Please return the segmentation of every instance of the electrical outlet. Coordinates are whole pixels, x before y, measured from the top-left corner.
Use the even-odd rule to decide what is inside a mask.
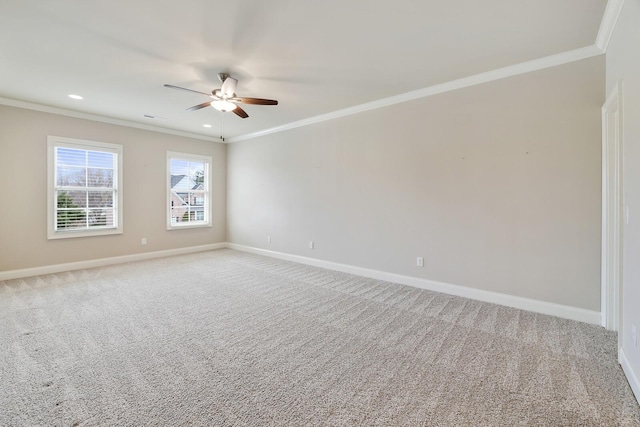
[[[147,238],[145,237],[144,236],[141,240],[141,245],[147,245]]]
[[[272,241],[271,236],[267,236],[267,243],[271,243]]]
[[[632,324],[631,329],[632,339],[634,346],[638,347],[637,346],[637,336],[636,325],[634,324]]]
[[[417,257],[416,265],[419,267],[424,267],[424,258],[422,257]]]
[[[310,248],[308,249],[313,249],[314,247],[314,243],[313,241],[309,241],[308,247]]]

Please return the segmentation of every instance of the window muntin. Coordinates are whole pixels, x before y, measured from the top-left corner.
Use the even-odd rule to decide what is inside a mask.
[[[57,137],[48,137],[49,161],[48,238],[60,238],[122,233],[122,193],[119,187],[121,181],[122,145]]]
[[[209,192],[210,178],[209,174],[211,161],[211,157],[181,153],[167,152],[167,176],[168,198],[167,229],[171,229],[191,227],[210,226],[210,196]]]

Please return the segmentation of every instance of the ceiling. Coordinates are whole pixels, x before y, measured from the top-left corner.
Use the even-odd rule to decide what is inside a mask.
[[[224,125],[224,136],[231,139],[365,103],[595,44],[607,0],[448,0],[396,0],[392,2],[365,0],[259,0],[251,1],[185,0],[178,2],[151,0],[130,0],[126,2],[61,0],[51,1],[0,0],[0,96],[5,104],[13,100],[79,112],[216,139]],[[238,79],[238,96],[279,99],[279,106],[242,105],[250,117],[246,119],[207,108],[188,113],[185,109],[208,100],[204,95],[168,89],[162,86],[167,83],[205,92],[221,87],[216,75],[225,71]],[[71,93],[84,96],[80,101],[67,98]]]

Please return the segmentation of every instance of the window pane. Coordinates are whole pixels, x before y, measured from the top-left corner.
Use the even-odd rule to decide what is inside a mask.
[[[195,185],[192,189],[203,186],[204,182],[205,170],[205,164],[202,162],[190,162],[190,169],[189,171]]]
[[[193,184],[189,177],[185,175],[171,175],[171,181],[172,189],[176,192],[186,192],[192,188]]]
[[[86,178],[86,172],[84,168],[70,167],[57,167],[57,174],[56,185],[61,186],[79,186],[84,187],[86,184],[85,176]]]
[[[171,211],[171,215],[173,219],[172,221],[176,222],[177,223],[188,221],[188,209],[184,207],[180,207],[178,208],[172,208]]]
[[[204,172],[204,163],[202,162],[195,162],[191,161],[193,162],[189,162],[189,172],[191,176],[196,176],[199,172],[200,174]]]
[[[86,228],[86,212],[81,209],[75,209],[71,210],[63,209],[57,211],[57,225],[58,229],[69,229]]]
[[[114,226],[114,214],[113,209],[90,209],[88,212],[88,223],[89,227],[110,227]]]
[[[86,211],[81,207],[84,206],[85,194],[84,192],[78,192],[74,191],[70,192],[61,191],[57,193],[57,216],[56,221],[59,228],[65,228],[63,229],[83,227],[86,225]]]
[[[57,157],[57,165],[80,166],[86,166],[86,151],[84,150],[73,149],[60,147],[57,147],[56,151]]]
[[[104,187],[113,188],[113,169],[98,169],[88,168],[87,171],[87,186],[92,187]]]
[[[57,194],[57,208],[73,209],[84,208],[86,207],[86,191],[59,191]]]
[[[107,152],[88,151],[88,162],[87,166],[91,168],[102,168],[113,169],[114,167],[115,154]]]
[[[200,192],[190,192],[188,198],[189,196],[189,205],[194,206],[204,206],[204,193]]]
[[[188,175],[188,164],[189,162],[184,160],[172,159],[170,163],[171,173],[172,177],[174,175]]]
[[[113,207],[114,191],[89,191],[88,194],[88,208],[96,208]]]

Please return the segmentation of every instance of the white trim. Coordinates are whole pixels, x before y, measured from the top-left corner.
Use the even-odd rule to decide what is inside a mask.
[[[596,40],[595,45],[604,52],[606,52],[624,4],[624,0],[608,0],[606,7]]]
[[[104,116],[86,113],[55,107],[49,106],[23,101],[0,97],[0,105],[4,105],[48,113],[71,117],[122,126],[140,129],[168,134],[190,138],[208,141],[224,143],[224,141],[217,137],[212,137],[199,134],[181,131],[124,120],[112,118]]]
[[[408,276],[295,255],[261,249],[232,243],[219,243],[135,254],[46,266],[0,272],[0,281],[75,270],[91,268],[123,263],[191,253],[226,248],[257,254],[299,263],[386,281],[453,295],[558,317],[593,324],[600,324],[600,312],[515,296]]]
[[[601,110],[602,132],[602,189],[601,272],[601,300],[602,326],[610,330],[617,331],[621,329],[620,314],[620,299],[622,279],[622,189],[622,110],[621,106],[622,98],[622,83],[618,82],[607,98]],[[613,117],[615,122],[613,130],[609,123]]]
[[[267,256],[361,276],[397,283],[414,287],[501,305],[534,312],[597,325],[600,325],[600,312],[515,296],[424,279],[376,270],[294,255],[256,248],[232,243],[228,243],[227,248]]]
[[[580,48],[493,70],[409,92],[385,98],[316,116],[311,117],[255,132],[237,136],[223,140],[218,138],[143,124],[70,110],[0,97],[0,104],[107,123],[198,139],[223,143],[231,143],[246,140],[339,118],[443,93],[514,76],[557,66],[589,58],[603,54],[605,50],[595,44]],[[609,38],[621,9],[622,0],[610,0],[610,2],[620,3],[619,9],[607,6],[598,37],[602,34],[607,34],[606,30],[611,26]],[[610,18],[607,12],[611,14],[616,13],[615,18]],[[607,23],[613,19],[613,23],[605,25],[605,18]]]
[[[626,376],[630,386],[633,392],[638,403],[640,404],[640,381],[638,376],[632,367],[622,347],[618,348],[618,359],[621,366]]]
[[[597,46],[592,45],[581,48],[494,70],[405,93],[385,98],[324,114],[308,118],[256,132],[229,138],[225,141],[231,143],[250,139],[343,117],[414,100],[497,80],[569,63],[604,54]]]
[[[9,280],[40,275],[59,273],[61,272],[99,267],[110,265],[158,258],[226,248],[228,244],[222,243],[210,244],[165,250],[133,254],[121,256],[97,259],[68,263],[29,268],[16,270],[0,271],[0,281]]]

